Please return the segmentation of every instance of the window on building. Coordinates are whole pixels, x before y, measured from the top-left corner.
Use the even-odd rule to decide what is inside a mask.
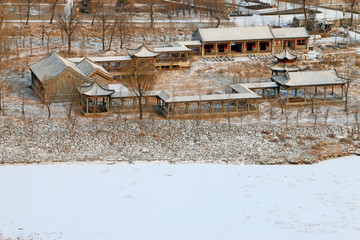
[[[236,52],[241,53],[242,51],[242,43],[234,43],[232,44],[231,45],[231,52]]]
[[[208,44],[204,46],[205,50],[205,53],[211,53],[212,50],[214,50],[214,45],[212,44]]]
[[[306,45],[306,39],[300,39],[298,40],[297,41],[297,45]]]
[[[260,42],[260,50],[263,51],[267,50],[269,46],[269,42]]]
[[[253,47],[255,47],[255,43],[253,42],[248,42],[250,43],[246,43],[246,50],[249,51],[253,51]]]
[[[109,63],[104,63],[101,65],[105,68],[109,67]]]
[[[169,54],[167,53],[163,53],[159,55],[159,58],[169,58]]]
[[[118,63],[111,63],[111,67],[119,67],[121,65]]]
[[[170,55],[174,58],[178,58],[179,57],[179,53],[173,53]]]
[[[219,44],[218,47],[218,52],[220,53],[224,53],[227,49],[227,44]]]

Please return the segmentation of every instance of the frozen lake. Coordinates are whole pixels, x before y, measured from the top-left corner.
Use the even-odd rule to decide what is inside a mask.
[[[103,164],[68,164],[13,166],[0,166],[0,233],[5,237],[35,239],[124,239],[128,240],[149,239],[182,239],[277,239],[360,240],[360,157],[347,157],[326,161],[315,165],[279,166],[198,164],[173,165],[161,163],[147,163],[107,165]]]

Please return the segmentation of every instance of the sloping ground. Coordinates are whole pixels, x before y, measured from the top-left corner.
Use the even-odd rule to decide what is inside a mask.
[[[114,165],[82,164],[69,164],[20,166],[0,166],[0,234],[15,239],[64,239],[68,240],[89,239],[125,239],[129,240],[188,239],[258,239],[301,240],[305,239],[332,240],[344,239],[351,240],[359,240],[360,206],[359,175],[360,157],[349,157],[324,162],[314,165],[288,166],[275,166],[200,164],[184,164],[174,165],[159,163],[119,164]]]
[[[69,120],[57,119],[46,120],[42,119],[18,119],[11,117],[2,117],[0,123],[0,164],[13,163],[22,163],[92,161],[119,162],[150,161],[166,161],[178,163],[185,162],[201,162],[247,164],[289,164],[312,163],[325,159],[341,156],[360,151],[359,140],[359,133],[352,128],[333,126],[306,127],[290,128],[259,125],[244,127],[226,123],[218,123],[214,121],[198,121],[144,120],[141,125],[138,121],[132,121],[121,118],[108,118],[94,119],[89,121],[85,119],[73,119]]]

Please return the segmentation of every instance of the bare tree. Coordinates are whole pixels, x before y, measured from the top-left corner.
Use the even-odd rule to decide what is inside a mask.
[[[359,0],[346,0],[346,2],[348,5],[350,9],[351,13],[350,22],[350,26],[353,26],[353,21],[354,11],[354,7],[357,5],[358,1]]]
[[[221,22],[221,19],[228,19],[227,9],[226,4],[224,0],[206,0],[206,2],[205,3],[211,16],[217,20],[217,23],[216,28],[218,28]]]
[[[0,8],[0,31],[1,31],[4,19],[5,19],[4,7],[3,3],[1,3]]]
[[[45,107],[47,108],[48,112],[48,119],[52,118],[51,117],[51,106],[54,101],[56,97],[56,90],[52,87],[53,88],[48,87],[47,90],[47,96],[45,96],[44,103],[43,101]]]
[[[126,21],[126,16],[124,14],[120,14],[116,19],[117,23],[116,25],[118,30],[118,35],[120,43],[120,47],[122,50],[123,46],[123,45],[127,38],[130,33],[128,30],[128,23]]]
[[[105,44],[108,32],[112,30],[112,35],[111,33],[112,37],[115,31],[115,27],[116,21],[114,21],[114,16],[113,12],[109,9],[105,8],[103,8],[101,12],[99,12],[97,17],[98,21],[98,25],[100,26],[101,32],[102,49],[105,50]]]
[[[50,20],[50,24],[54,23],[53,22],[55,11],[56,6],[58,2],[58,0],[50,0],[49,2],[51,5],[51,13]]]
[[[145,61],[148,61],[148,59],[144,60],[139,59],[141,60],[136,60],[136,67],[134,72],[132,76],[126,81],[129,88],[136,96],[138,100],[139,108],[139,119],[142,120],[143,118],[143,104],[144,96],[146,92],[152,89],[156,82],[156,77],[155,73],[156,72],[143,70],[144,69],[146,69],[146,65]]]
[[[329,114],[330,108],[327,108],[327,109],[324,116],[324,120],[325,126],[327,126]]]
[[[76,12],[74,9],[71,9],[71,11],[69,15],[62,14],[58,17],[57,21],[60,28],[67,36],[68,42],[68,54],[71,54],[71,48],[72,38],[74,33],[79,25],[80,22]]]
[[[28,25],[30,15],[31,1],[32,0],[27,0],[27,10],[26,21],[26,25]]]
[[[346,81],[345,88],[345,93],[344,91],[345,99],[345,109],[344,109],[346,113],[348,110],[348,97],[349,93],[350,85],[358,76],[359,74],[357,70],[355,57],[347,57],[344,62],[343,69],[343,74],[346,76],[345,81]]]
[[[94,5],[92,8],[93,9],[92,20],[91,25],[93,25],[95,21],[95,19],[98,13],[99,9],[103,9],[103,3],[100,2],[100,0],[98,0]]]

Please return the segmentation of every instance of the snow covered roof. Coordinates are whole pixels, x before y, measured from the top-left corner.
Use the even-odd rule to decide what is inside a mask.
[[[163,52],[188,52],[192,50],[188,48],[183,46],[178,46],[180,47],[162,47],[154,48],[154,52],[162,53]]]
[[[167,91],[163,90],[154,90],[150,91],[146,91],[143,96],[146,97],[158,97],[165,101],[171,97],[171,96]],[[115,92],[112,96],[112,98],[121,98],[136,97],[137,95],[132,91],[118,91],[120,92]]]
[[[86,58],[84,60],[77,64],[77,66],[85,75],[89,77],[93,74],[98,71],[104,75],[108,78],[112,79],[113,78],[111,74],[103,68],[103,67],[96,64],[90,60]]]
[[[159,55],[159,53],[156,53],[150,50],[146,47],[143,45],[142,44],[139,48],[135,49],[127,49],[128,54],[132,57],[133,56],[141,58],[151,57],[155,57]]]
[[[87,85],[83,85],[78,88],[80,93],[87,96],[108,96],[114,93],[115,91],[116,90],[111,90],[99,85],[96,81],[93,81],[93,82]]]
[[[74,71],[78,74],[84,77],[87,77],[74,63],[62,57],[55,52],[51,52],[42,59],[35,63],[29,66],[30,69],[36,76],[41,82],[44,82],[54,78],[60,74],[67,69],[70,69]]]
[[[288,71],[289,72],[294,72],[304,70],[309,67],[307,66],[299,65],[294,63],[276,62],[273,63],[269,65],[266,65],[266,66],[274,71],[279,71],[284,72]]]
[[[272,32],[275,39],[294,38],[308,38],[309,36],[309,35],[305,27],[298,27],[294,28],[275,28],[271,29]]]
[[[220,28],[215,28],[197,29],[193,36],[193,40],[199,40],[203,42],[216,42],[226,41],[249,40],[256,40],[269,39],[273,39],[274,37],[269,26],[258,26],[256,27],[242,27]]]
[[[196,40],[192,41],[185,41],[175,42],[178,43],[179,45],[186,46],[198,46],[202,45],[200,41],[199,40]]]
[[[260,97],[255,93],[251,91],[249,92],[244,93],[228,94],[224,94],[204,95],[182,96],[178,96],[172,97],[167,100],[166,99],[166,103],[177,103],[190,102],[211,101],[219,101],[230,100],[251,99],[256,99]]]
[[[323,71],[316,71],[294,72],[287,72],[283,75],[279,76],[273,76],[272,79],[282,85],[290,87],[301,86],[308,86],[331,85],[337,85],[344,84],[345,82],[343,78],[339,77],[336,71],[337,70],[327,70]]]
[[[96,63],[101,62],[113,62],[126,61],[130,61],[132,60],[130,56],[108,56],[104,57],[86,57],[90,60]],[[69,58],[66,60],[72,61],[70,62],[78,63],[84,60],[84,58]]]
[[[244,87],[249,89],[266,88],[276,88],[280,86],[277,83],[269,81],[265,82],[259,82],[247,83],[235,84],[230,86],[241,85]]]
[[[299,57],[286,46],[285,47],[282,51],[281,51],[277,53],[274,54],[274,55],[277,59],[284,60],[294,60]]]

